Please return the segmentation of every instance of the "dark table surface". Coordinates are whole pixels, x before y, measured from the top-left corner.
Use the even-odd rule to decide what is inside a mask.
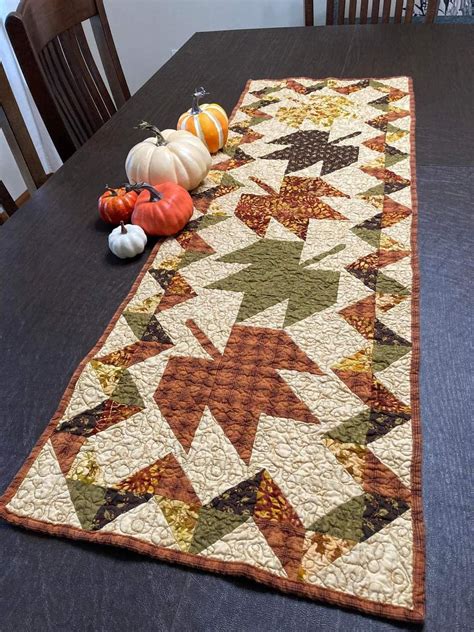
[[[468,631],[474,614],[470,608],[470,544],[468,533],[470,425],[473,407],[469,401],[472,349],[472,280],[474,172],[474,26],[398,26],[394,25],[197,33],[19,212],[0,229],[0,418],[1,490],[6,487],[46,426],[77,364],[96,342],[146,259],[122,263],[108,254],[105,229],[96,221],[96,198],[105,183],[119,183],[125,179],[124,160],[128,149],[142,137],[133,127],[142,117],[163,127],[174,126],[194,87],[202,84],[230,111],[249,78],[279,78],[287,76],[381,77],[401,74],[413,76],[416,99],[419,215],[419,247],[421,267],[421,389],[423,433],[423,485],[427,543],[427,631]],[[6,632],[211,631],[222,632],[320,630],[362,632],[412,629],[411,627],[276,593],[249,581],[223,577],[162,563],[121,550],[38,535],[1,523],[0,629]]]

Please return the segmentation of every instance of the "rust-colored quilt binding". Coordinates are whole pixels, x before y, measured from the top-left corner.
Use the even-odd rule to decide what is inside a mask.
[[[52,534],[120,546],[155,557],[221,573],[246,576],[283,591],[400,620],[421,621],[424,616],[424,538],[421,496],[421,448],[419,394],[419,276],[416,250],[415,125],[413,88],[409,77],[378,79],[290,79],[249,81],[232,115],[228,144],[216,157],[205,183],[194,194],[195,214],[184,233],[157,245],[101,339],[78,367],[51,422],[1,500],[0,514],[12,523]]]

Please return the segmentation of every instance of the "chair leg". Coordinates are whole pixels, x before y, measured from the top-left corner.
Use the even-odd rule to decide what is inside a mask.
[[[305,0],[305,26],[314,26],[314,4],[313,0]]]
[[[12,216],[18,208],[15,202],[11,196],[3,182],[4,181],[0,181],[0,223],[4,223],[8,217]]]

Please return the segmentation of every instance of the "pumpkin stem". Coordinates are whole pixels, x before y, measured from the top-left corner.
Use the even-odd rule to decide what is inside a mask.
[[[148,130],[152,131],[155,135],[156,144],[160,146],[161,145],[166,145],[167,143],[160,130],[155,126],[147,122],[142,120],[135,129]]]
[[[111,194],[111,196],[117,196],[117,192],[116,189],[109,187],[109,185],[105,185],[105,190],[110,192]]]
[[[205,89],[204,87],[199,87],[201,88],[196,88],[193,97],[191,112],[193,114],[199,114],[201,111],[199,104],[200,99],[205,96],[209,94]]]
[[[121,230],[121,234],[127,234],[128,231],[127,230],[125,226],[123,221],[120,221]]]
[[[162,199],[163,196],[156,188],[149,184],[144,182],[140,182],[142,183],[137,183],[133,185],[131,184],[128,185],[129,190],[139,191],[146,190],[150,192],[150,198],[149,202],[156,202]]]

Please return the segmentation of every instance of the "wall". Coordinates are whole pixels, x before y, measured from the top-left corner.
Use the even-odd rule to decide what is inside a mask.
[[[130,89],[133,94],[171,56],[172,51],[184,44],[194,32],[203,31],[286,26],[302,26],[304,22],[304,0],[135,0],[129,3],[122,0],[105,0],[105,5],[116,45]],[[315,0],[315,15],[319,23],[323,23],[325,18],[325,0]]]
[[[19,170],[11,153],[3,133],[0,129],[0,181],[1,179],[14,199],[17,199],[26,188]]]
[[[289,26],[302,26],[304,22],[304,0],[105,0],[105,6],[115,43],[130,90],[134,93],[169,59],[173,51],[178,49],[197,31]],[[31,103],[21,93],[23,89],[11,80],[15,95],[36,143],[42,160],[48,171],[57,167],[57,157],[43,129],[37,134],[38,123],[31,111]],[[0,176],[15,199],[26,189],[0,131]],[[9,47],[5,39],[0,45],[0,62],[14,66]],[[0,0],[0,22],[17,4],[19,0]],[[325,18],[325,0],[314,0],[316,22],[322,24]],[[85,29],[89,40],[92,36],[89,26]],[[3,27],[0,23],[0,36]],[[209,63],[217,63],[211,59]]]

